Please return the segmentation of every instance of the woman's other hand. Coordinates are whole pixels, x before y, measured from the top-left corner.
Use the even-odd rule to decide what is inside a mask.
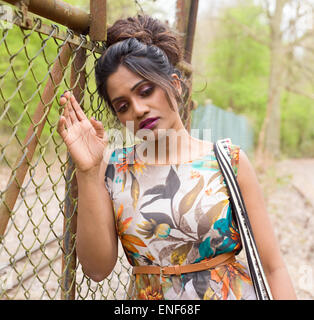
[[[105,131],[101,122],[93,118],[89,120],[88,119],[73,95],[70,91],[66,91],[60,98],[60,105],[64,106],[64,110],[59,120],[57,130],[64,141],[73,160],[76,165],[77,170],[85,172],[95,167],[100,165],[104,155],[105,148],[107,147],[108,141]]]

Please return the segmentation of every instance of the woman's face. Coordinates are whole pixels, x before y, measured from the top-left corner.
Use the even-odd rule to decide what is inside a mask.
[[[120,65],[116,72],[109,76],[107,82],[107,91],[112,105],[116,112],[118,118],[123,125],[126,126],[127,121],[133,121],[134,131],[135,136],[139,129],[153,130],[152,131],[156,140],[158,129],[170,129],[181,130],[183,126],[178,110],[178,105],[176,100],[172,95],[170,97],[174,110],[171,109],[165,93],[163,89],[155,84],[148,81],[133,73],[125,67]],[[159,118],[155,121],[151,122],[143,129],[141,122],[149,118]],[[174,83],[181,94],[181,87],[177,75],[173,74]]]

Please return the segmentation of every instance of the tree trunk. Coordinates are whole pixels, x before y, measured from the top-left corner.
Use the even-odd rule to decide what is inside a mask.
[[[280,154],[280,124],[281,120],[280,103],[281,94],[283,90],[285,75],[285,57],[283,53],[283,42],[282,42],[280,29],[284,6],[287,0],[277,0],[275,12],[270,21],[271,34],[270,53],[270,70],[268,94],[268,101],[266,109],[266,115],[259,135],[256,156],[256,164],[259,169],[265,168],[271,164]]]

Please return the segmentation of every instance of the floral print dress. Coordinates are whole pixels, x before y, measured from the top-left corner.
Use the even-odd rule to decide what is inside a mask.
[[[127,258],[131,266],[146,265],[155,265],[160,266],[193,264],[216,256],[220,254],[233,251],[237,255],[242,248],[239,233],[232,217],[231,205],[225,182],[212,149],[202,158],[185,163],[164,165],[145,164],[138,160],[134,146],[113,150],[105,175],[105,181],[114,209],[117,232]],[[256,299],[251,279],[246,266],[243,262],[237,261],[206,270],[176,275],[135,274],[131,276],[131,281],[125,299],[154,300],[245,299]],[[240,147],[232,144],[231,139],[227,139],[228,153],[231,158],[231,164],[237,176]]]

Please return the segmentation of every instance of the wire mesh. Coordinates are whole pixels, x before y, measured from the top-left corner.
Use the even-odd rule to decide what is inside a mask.
[[[37,16],[33,16],[31,27],[25,29],[20,22],[26,20],[21,10],[14,10],[13,24],[0,30],[0,164],[0,227],[3,232],[0,245],[0,299],[117,299],[128,298],[127,289],[129,285],[131,269],[119,241],[119,255],[117,263],[113,271],[104,281],[96,283],[84,274],[75,254],[75,227],[73,230],[77,206],[77,199],[75,191],[75,170],[65,146],[56,129],[62,109],[59,105],[59,97],[66,90],[76,91],[80,103],[88,117],[92,116],[102,121],[106,130],[122,128],[97,95],[94,74],[95,62],[104,48],[104,44],[90,41],[87,36],[77,34],[69,29],[61,29],[59,25],[45,23]],[[77,69],[74,61],[83,52],[85,56]],[[181,114],[187,122],[189,119],[182,108]]]

